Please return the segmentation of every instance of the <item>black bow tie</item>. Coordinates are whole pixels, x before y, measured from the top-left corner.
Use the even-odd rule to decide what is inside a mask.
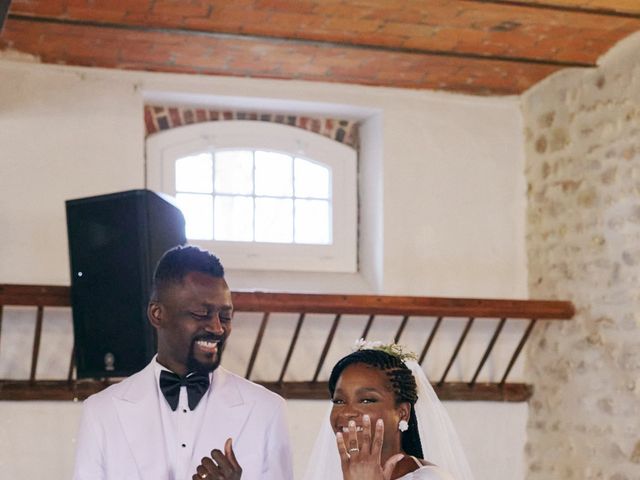
[[[178,405],[179,400],[180,386],[187,386],[188,403],[190,410],[195,409],[200,400],[209,387],[209,374],[193,373],[189,374],[184,378],[172,372],[166,370],[162,370],[160,376],[160,388],[168,403],[172,410],[175,411]]]

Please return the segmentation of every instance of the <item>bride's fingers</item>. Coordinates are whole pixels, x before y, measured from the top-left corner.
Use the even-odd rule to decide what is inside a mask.
[[[359,453],[360,449],[358,444],[357,433],[357,429],[355,421],[351,420],[348,423],[348,427],[347,448],[347,452],[351,455]]]
[[[383,443],[384,435],[384,423],[382,419],[377,419],[375,427],[375,431],[372,445],[371,450],[371,454],[377,458],[379,463]]]
[[[371,450],[371,421],[369,415],[363,415],[363,421],[362,444],[360,447],[362,454],[369,454]]]
[[[404,454],[399,453],[389,458],[385,464],[383,468],[383,480],[387,480],[391,479],[393,471],[398,462],[404,458]]]
[[[336,433],[336,441],[340,457],[343,464],[349,461],[350,456],[347,452],[347,448],[345,442],[344,436],[341,432],[337,432],[339,433]]]

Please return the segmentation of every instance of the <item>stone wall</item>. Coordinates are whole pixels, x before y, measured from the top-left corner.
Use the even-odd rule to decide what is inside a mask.
[[[544,82],[522,97],[526,142],[526,173],[528,184],[527,240],[530,297],[535,298],[571,299],[578,309],[574,321],[539,325],[530,342],[527,357],[527,374],[536,389],[530,405],[527,452],[529,480],[574,479],[640,480],[640,36],[636,35],[618,44],[601,62],[598,68],[588,71],[567,71]]]

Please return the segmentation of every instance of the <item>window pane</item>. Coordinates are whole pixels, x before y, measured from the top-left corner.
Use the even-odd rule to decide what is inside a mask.
[[[241,241],[253,241],[253,198],[241,196],[228,196],[216,195],[214,205],[214,240]]]
[[[201,154],[180,158],[175,162],[176,174],[176,192],[212,193],[212,157],[210,153],[203,153]]]
[[[320,244],[332,244],[329,206],[329,202],[322,200],[295,200],[295,243]]]
[[[215,193],[246,194],[253,194],[253,152],[245,150],[235,150],[217,152],[215,156]]]
[[[293,195],[292,174],[292,159],[290,156],[274,152],[260,151],[255,151],[255,195],[277,196],[290,197]]]
[[[186,237],[189,239],[196,239],[211,240],[213,237],[213,219],[212,210],[213,198],[211,195],[178,193],[176,196],[177,203],[185,218],[185,223]]]
[[[256,198],[256,231],[255,237],[256,241],[268,242],[291,243],[293,238],[293,201],[289,199]]]
[[[294,173],[295,181],[295,197],[306,197],[328,199],[330,190],[330,170],[327,168],[317,163],[300,158],[295,158],[295,169]]]

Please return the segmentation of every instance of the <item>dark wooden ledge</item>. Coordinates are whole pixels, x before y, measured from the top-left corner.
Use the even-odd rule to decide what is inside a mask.
[[[0,400],[26,401],[41,400],[53,400],[82,401],[91,395],[100,391],[112,384],[117,383],[117,378],[101,381],[95,380],[63,381],[41,380],[33,382],[26,380],[0,380]],[[532,393],[532,387],[526,384],[518,383],[508,383],[501,386],[494,383],[477,383],[472,386],[463,382],[449,382],[440,386],[435,383],[433,386],[440,400],[522,402],[528,400]],[[287,399],[328,400],[329,396],[327,382],[258,382],[257,383]]]

